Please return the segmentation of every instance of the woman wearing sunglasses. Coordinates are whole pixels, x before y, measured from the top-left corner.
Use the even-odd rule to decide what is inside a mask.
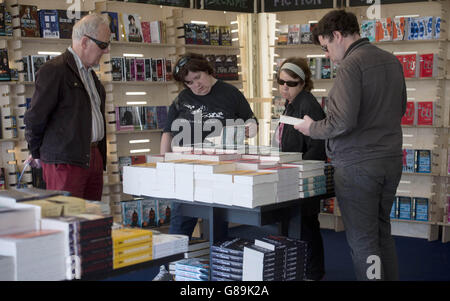
[[[301,118],[305,115],[311,116],[313,120],[320,120],[325,118],[325,113],[314,96],[310,92],[313,87],[313,83],[311,79],[311,72],[308,66],[308,61],[303,58],[288,58],[283,62],[278,71],[277,76],[278,89],[282,97],[286,99],[284,115]],[[310,251],[306,271],[306,278],[312,280],[319,280],[323,278],[324,274],[324,256],[322,238],[320,232],[320,225],[318,220],[318,216],[320,209],[320,202],[316,202],[302,206],[301,233],[301,239],[309,242]],[[291,125],[281,123],[276,135],[281,151],[288,152],[303,152],[303,160],[326,160],[325,147],[324,140],[315,140],[303,135]]]

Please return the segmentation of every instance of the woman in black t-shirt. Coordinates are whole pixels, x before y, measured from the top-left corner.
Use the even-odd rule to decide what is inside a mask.
[[[311,79],[311,72],[309,68],[307,60],[303,58],[288,58],[283,62],[278,71],[277,78],[278,88],[281,95],[286,101],[284,115],[301,118],[305,115],[311,116],[313,120],[320,120],[325,118],[325,113],[316,99],[310,92],[313,87],[313,83]],[[312,203],[308,203],[302,206],[301,211],[301,239],[309,243],[309,251],[306,269],[306,278],[312,280],[319,280],[323,278],[324,274],[324,254],[323,245],[318,218],[320,207],[319,201]],[[279,143],[281,151],[288,152],[303,152],[302,156],[304,160],[326,160],[325,145],[324,140],[316,140],[304,135],[295,129],[292,125],[284,124],[280,124],[276,137]]]
[[[219,136],[223,126],[236,124],[235,120],[242,119],[242,124],[246,124],[245,131],[246,138],[256,136],[257,128],[256,119],[245,97],[236,87],[215,78],[213,68],[203,55],[190,53],[183,56],[177,61],[174,70],[174,79],[184,85],[186,89],[182,90],[169,108],[167,124],[163,131],[160,149],[160,154],[172,151],[172,145],[188,145],[196,143],[202,143],[208,135],[213,136]],[[180,214],[177,204],[173,201],[169,234],[183,234],[191,237],[198,218],[185,217]],[[223,230],[226,236],[227,224],[223,224]],[[197,128],[201,128],[201,135],[197,132]]]

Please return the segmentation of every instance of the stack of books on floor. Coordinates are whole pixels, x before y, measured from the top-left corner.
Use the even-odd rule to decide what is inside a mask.
[[[210,275],[210,270],[209,259],[191,258],[183,259],[175,262],[175,268],[174,272],[175,276],[175,281],[209,281]]]
[[[244,247],[243,258],[243,281],[291,281],[304,279],[307,254],[307,243],[285,237],[275,236],[270,236],[259,239],[255,239],[254,243]]]
[[[79,279],[101,273],[106,273],[112,270],[113,262],[112,249],[111,228],[113,221],[112,216],[108,216],[88,214],[79,214],[79,215],[48,218],[42,218],[41,223],[42,229],[59,230],[63,232],[64,243],[63,252],[66,259],[65,262],[66,280]]]
[[[281,164],[284,166],[297,167],[299,171],[298,178],[299,176],[299,198],[306,198],[327,193],[327,185],[324,168],[325,168],[325,161],[309,160],[302,160],[304,161],[299,161],[285,164]]]
[[[153,255],[152,240],[153,232],[149,230],[134,228],[124,228],[120,229],[112,229],[113,251],[113,269],[116,269],[140,263],[151,260]]]
[[[253,243],[249,240],[240,238],[234,238],[226,241],[215,243],[211,248],[211,281],[240,281],[244,279],[242,277],[243,273],[243,263],[244,247]]]

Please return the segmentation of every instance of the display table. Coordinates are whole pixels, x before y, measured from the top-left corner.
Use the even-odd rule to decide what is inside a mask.
[[[280,235],[301,239],[300,235],[301,231],[301,205],[311,202],[318,202],[322,199],[334,197],[334,194],[325,194],[307,198],[302,198],[279,203],[275,203],[254,208],[249,208],[234,206],[229,206],[211,203],[195,202],[186,201],[174,199],[173,201],[178,203],[183,216],[195,217],[209,220],[209,237],[210,245],[222,239],[225,235],[221,226],[223,222],[230,222],[247,225],[256,226],[261,226],[273,224],[279,222],[280,224]]]

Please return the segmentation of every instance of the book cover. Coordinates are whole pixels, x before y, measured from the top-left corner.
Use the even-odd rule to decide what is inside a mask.
[[[184,26],[184,32],[185,44],[195,44],[197,43],[196,30],[196,24],[189,23],[185,23]]]
[[[11,14],[7,11],[5,11],[5,35],[8,36],[12,36],[13,34],[13,18]]]
[[[162,43],[164,42],[162,29],[162,25],[163,25],[161,21],[154,21],[150,22],[150,31],[151,43]]]
[[[404,125],[414,125],[415,123],[415,110],[415,102],[411,101],[408,101],[406,105],[406,111],[403,117],[402,116],[401,124]]]
[[[331,62],[329,58],[322,58],[321,61],[321,79],[330,79],[331,77]]]
[[[170,59],[165,58],[164,60],[165,70],[165,81],[169,81],[173,80],[172,65],[172,60]]]
[[[119,25],[119,17],[117,12],[106,12],[102,13],[105,14],[108,16],[109,22],[109,28],[111,32],[111,40],[118,41],[120,40]]]
[[[220,31],[219,26],[210,25],[209,27],[210,39],[210,45],[219,46],[220,44]]]
[[[228,26],[221,26],[219,27],[220,31],[220,45],[225,46],[232,46],[231,28]]]
[[[415,54],[405,54],[407,55],[402,55],[402,61],[404,74],[405,78],[413,78],[417,77],[417,55]]]
[[[434,31],[434,17],[430,16],[429,16],[421,18],[423,19],[424,33],[424,40],[429,40],[434,39],[435,34]]]
[[[424,221],[428,221],[429,218],[428,217],[429,202],[427,198],[414,198],[415,204],[415,220]]]
[[[142,201],[141,199],[142,213],[142,227],[157,227],[158,225],[158,216],[157,199],[143,199]]]
[[[47,58],[47,56],[45,55],[32,55],[31,58],[31,63],[32,71],[33,81],[35,81],[35,77],[37,72],[42,65],[46,62]]]
[[[135,14],[121,14],[122,18],[122,22],[124,27],[126,41],[131,42],[141,42],[143,41],[142,36],[142,30],[139,15]]]
[[[133,130],[135,121],[134,122],[135,117],[134,116],[135,114],[133,108],[134,107],[128,106],[124,107],[116,107],[116,121],[117,129],[118,131],[123,130]]]
[[[431,173],[431,151],[429,150],[416,150],[416,168],[415,172],[420,173]]]
[[[170,200],[166,200],[158,199],[158,219],[159,217],[158,226],[167,225],[170,223],[171,213],[171,202]]]
[[[215,58],[215,77],[218,79],[226,80],[228,69],[226,66],[226,55],[216,55]]]
[[[112,80],[115,81],[122,81],[124,80],[123,75],[123,59],[120,57],[112,57],[111,60],[111,66]]]
[[[277,44],[278,45],[287,45],[288,43],[288,39],[289,25],[287,24],[282,24],[281,26],[280,24],[278,28],[279,30]]]
[[[154,129],[158,128],[157,119],[157,110],[155,106],[149,106],[145,107],[146,120],[146,124],[145,129]]]
[[[227,80],[237,80],[239,79],[237,57],[236,55],[228,55],[226,56],[225,65],[227,69],[227,77],[226,75]]]
[[[197,44],[202,45],[210,45],[210,36],[209,27],[205,25],[201,24],[197,24],[196,28],[197,34],[196,32],[197,40]]]
[[[404,17],[401,17],[397,18],[393,18],[392,27],[392,38],[395,42],[396,41],[404,40],[405,36],[405,19]]]
[[[436,39],[440,39],[441,37],[441,17],[435,17],[434,28],[434,38]]]
[[[428,54],[421,54],[419,55],[420,59],[420,71],[419,73],[420,77],[431,77],[435,76],[435,61],[436,55],[432,53]]]
[[[5,10],[5,5],[4,3],[0,3],[0,36],[5,36],[6,34],[5,18],[6,8]]]
[[[131,200],[129,201],[123,201],[121,202],[122,212],[122,222],[124,226],[135,227],[141,227],[142,223],[142,214],[140,200]]]
[[[375,42],[376,40],[376,21],[374,20],[362,20],[361,23],[361,38],[368,38],[370,42]]]
[[[145,60],[140,58],[136,58],[134,61],[135,67],[134,66],[135,71],[135,75],[136,81],[144,81],[145,79]]]
[[[60,37],[59,23],[58,18],[58,14],[57,10],[51,10],[41,9],[39,12],[40,28],[41,32],[41,36],[44,38],[54,38],[59,39]]]
[[[146,58],[145,61],[145,80],[148,81],[152,81],[152,72],[151,63],[152,59],[150,58]]]
[[[167,117],[168,111],[166,106],[158,106],[156,107],[157,117],[157,128],[162,129],[164,129],[166,125],[167,121]]]
[[[11,80],[11,76],[10,72],[8,55],[8,51],[5,47],[4,49],[0,49],[0,81],[9,81]]]
[[[150,23],[151,22],[146,21],[142,21],[144,22],[141,22],[142,32],[143,37],[143,41],[146,43],[151,43]]]
[[[398,218],[401,219],[403,219],[410,220],[412,216],[412,212],[411,210],[412,208],[411,197],[398,196],[399,204],[399,214]]]
[[[403,155],[402,164],[403,168],[403,172],[408,173],[414,173],[415,171],[415,150],[411,149],[403,149],[402,151]]]
[[[301,32],[300,43],[303,44],[312,44],[313,42],[313,38],[311,29],[311,25],[309,23],[307,24],[302,24],[301,27]]]
[[[164,59],[162,58],[157,58],[156,61],[156,70],[157,80],[158,82],[162,82],[165,81],[165,72]]]
[[[58,15],[59,31],[59,35],[61,39],[71,39],[72,37],[72,31],[76,20],[67,16],[67,10],[57,10]]]
[[[40,37],[40,33],[39,18],[38,13],[37,6],[31,5],[19,5],[19,11],[20,21],[21,33],[22,37]]]
[[[300,24],[289,24],[288,27],[288,39],[287,44],[290,45],[300,44]]]
[[[430,101],[425,101],[421,102],[417,102],[417,125],[433,125],[434,117],[434,102]]]

